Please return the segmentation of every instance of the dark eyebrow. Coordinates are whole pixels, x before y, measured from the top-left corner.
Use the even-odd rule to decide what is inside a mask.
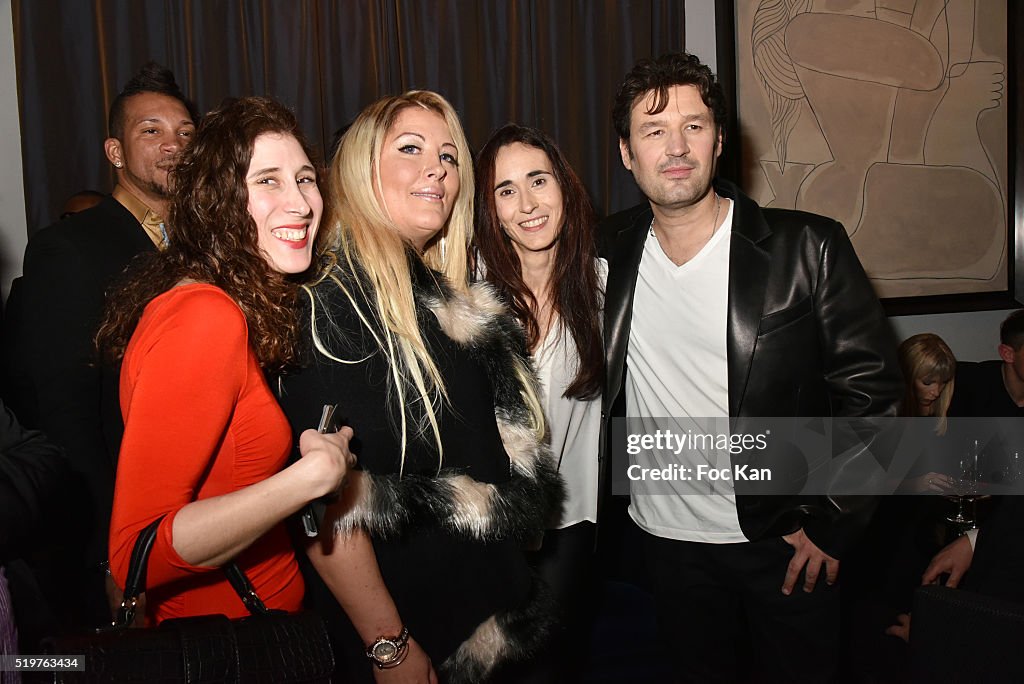
[[[553,172],[544,170],[535,170],[527,173],[526,176],[527,178],[531,178],[542,175],[553,175]],[[495,186],[495,190],[501,189],[501,188],[512,184],[512,180],[505,180]]]
[[[139,125],[162,124],[166,122],[162,117],[154,116],[137,120],[134,125],[139,126]],[[190,119],[182,119],[176,126],[190,126],[195,127],[194,122]],[[172,122],[171,125],[175,125]]]
[[[642,130],[650,128],[659,127],[664,126],[664,122],[658,118],[653,120],[648,120],[642,123],[638,126],[638,130]]]
[[[281,171],[281,167],[267,167],[250,173],[247,177],[252,177],[262,175],[268,173],[277,173]],[[317,170],[311,165],[307,164],[299,168],[299,173],[306,172],[311,172],[315,175]]]

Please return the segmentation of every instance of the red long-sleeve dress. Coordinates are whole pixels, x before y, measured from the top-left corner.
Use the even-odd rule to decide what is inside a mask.
[[[116,477],[109,546],[112,574],[123,587],[133,546],[140,531],[164,514],[150,558],[147,579],[147,616],[149,621],[219,612],[234,618],[248,613],[219,568],[196,567],[183,560],[172,547],[172,529],[176,512],[192,501],[233,492],[272,476],[283,468],[291,447],[291,432],[250,347],[245,319],[237,304],[218,288],[205,284],[188,284],[171,289],[148,304],[126,350],[120,380],[120,399],[125,428]],[[294,611],[300,608],[304,587],[285,527],[279,523],[236,558],[267,607]]]

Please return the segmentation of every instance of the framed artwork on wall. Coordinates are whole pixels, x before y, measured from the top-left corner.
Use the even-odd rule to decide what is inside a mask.
[[[890,315],[1016,307],[1024,300],[1024,255],[1024,200],[1021,181],[1020,45],[1021,12],[1008,0],[717,0],[719,71],[735,112],[726,166],[761,206],[803,210],[836,218],[845,226],[867,272]]]

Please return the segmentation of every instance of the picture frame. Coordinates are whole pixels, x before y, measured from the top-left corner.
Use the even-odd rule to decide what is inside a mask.
[[[943,65],[944,95],[931,98],[932,102],[915,103],[914,98],[927,100],[930,96],[913,93],[905,97],[893,79],[886,82],[891,88],[863,87],[856,81],[867,68],[858,54],[857,71],[845,70],[841,60],[843,45],[835,45],[835,36],[855,47],[877,43],[885,49],[898,38],[909,36],[912,47],[927,46],[925,39],[896,25],[902,20],[909,24],[914,18],[880,15],[889,22],[882,24],[877,12],[871,14],[871,0],[843,4],[848,8],[867,8],[868,16],[849,17],[837,14],[803,17],[792,35],[812,37],[802,42],[786,33],[784,49],[793,48],[803,73],[809,73],[805,67],[816,54],[825,56],[821,68],[812,70],[806,89],[789,75],[750,73],[753,47],[775,31],[775,50],[779,47],[778,33],[788,28],[792,7],[802,5],[803,12],[816,9],[815,0],[792,3],[769,0],[716,0],[717,73],[727,97],[729,110],[726,143],[720,163],[720,174],[736,181],[760,203],[812,211],[837,218],[846,226],[889,316],[1017,308],[1024,304],[1024,158],[1017,146],[1024,137],[1024,125],[1019,114],[1024,108],[1021,79],[1024,61],[1018,36],[1024,31],[1024,13],[1015,2],[1001,1],[999,11],[1005,11],[1005,59],[976,60],[985,63],[975,66],[973,56],[982,50],[973,44],[969,48],[972,59],[952,73],[953,56]],[[977,115],[979,121],[1005,120],[1005,170],[995,170],[999,154],[977,157],[975,162],[942,159],[943,149],[972,150],[971,146],[942,145],[943,117],[935,114],[935,101],[957,102],[954,95],[963,92],[952,88],[952,75],[963,75],[968,67],[983,72],[982,86],[989,87],[994,82],[992,98]],[[840,107],[858,111],[854,129],[862,118],[872,123],[864,129],[878,132],[881,121],[892,126],[882,153],[890,158],[870,160],[862,185],[837,183],[833,187],[863,189],[858,206],[839,208],[848,197],[832,205],[827,198],[815,199],[814,191],[819,187],[828,188],[823,167],[841,165],[834,160],[848,150],[866,147],[853,131],[852,143],[834,141],[826,136],[846,133],[849,126],[828,127],[827,117]],[[779,168],[794,173],[786,158],[785,128],[802,115],[825,130],[817,159],[805,151],[807,164],[794,164],[797,182],[780,182]],[[770,126],[763,110],[756,127],[745,121],[740,87],[745,84],[750,112],[757,108],[749,100],[754,82],[768,101],[768,90],[775,85],[764,81],[777,78],[777,89],[793,98],[805,97],[796,114],[773,116]],[[897,122],[914,111],[907,103],[929,113],[928,125],[904,126],[903,130],[927,129],[932,139],[916,140],[914,135],[898,135]],[[973,234],[962,234],[957,227],[983,213],[986,242]],[[938,36],[948,41],[940,47],[953,55],[957,30],[956,16],[944,16],[950,36]],[[916,143],[926,152],[916,163],[889,164]],[[769,203],[764,200],[764,182],[750,170],[773,174],[782,191],[767,193]],[[874,63],[882,70],[915,63],[881,55]],[[879,98],[885,98],[890,111],[871,121],[870,105],[883,106]],[[815,53],[812,39],[832,38],[827,47]],[[903,199],[916,196],[912,189],[921,188],[919,209]],[[743,55],[737,37],[740,23],[747,34]],[[970,273],[970,260],[975,252],[984,256],[976,261],[978,274]],[[980,131],[977,137],[990,145],[996,134]],[[908,179],[907,189],[901,191],[894,180]],[[827,87],[834,88],[834,101],[829,103]],[[964,210],[971,219],[957,218],[957,210]],[[1001,193],[1000,211],[996,213],[996,193]],[[755,41],[752,16],[758,10]],[[971,111],[966,100],[956,111]],[[965,7],[973,7],[976,0],[961,0]],[[777,60],[777,54],[769,54],[762,62]],[[938,2],[944,12],[954,4]],[[968,263],[946,270],[947,265],[959,262]],[[857,37],[851,29],[868,29]],[[811,96],[827,96],[812,104]],[[980,21],[969,27],[978,32]],[[988,213],[976,211],[976,206],[983,206]],[[892,216],[890,224],[878,218]],[[933,213],[928,221],[917,218]],[[800,142],[814,138],[804,134]],[[778,154],[779,137],[783,154]],[[867,231],[857,236],[858,227]],[[917,84],[918,92],[928,88]],[[893,68],[881,75],[891,76]],[[999,84],[999,68],[1004,76]]]

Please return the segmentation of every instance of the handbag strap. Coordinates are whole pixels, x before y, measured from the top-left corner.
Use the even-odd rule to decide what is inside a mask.
[[[229,582],[251,614],[255,615],[268,614],[270,611],[256,593],[254,588],[243,570],[233,561],[221,567]]]
[[[148,559],[154,543],[159,525],[165,516],[162,516],[150,524],[139,534],[132,551],[122,600],[112,626],[116,628],[129,627],[134,619],[139,595],[145,590]]]
[[[166,516],[161,516],[146,527],[139,535],[132,551],[122,601],[116,618],[111,625],[115,627],[128,627],[134,619],[139,594],[145,592],[148,560],[156,538],[158,527]],[[253,586],[243,570],[233,561],[225,564],[222,568],[230,584],[251,614],[259,615],[271,612],[257,595]]]

